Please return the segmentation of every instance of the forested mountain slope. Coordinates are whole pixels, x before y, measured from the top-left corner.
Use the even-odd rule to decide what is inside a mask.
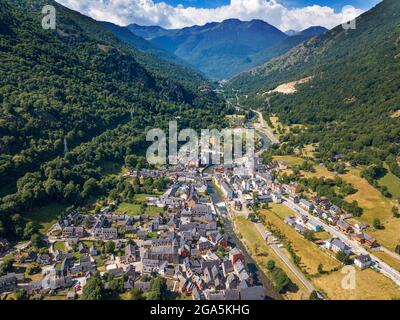
[[[304,134],[290,136],[291,145],[296,146],[314,142],[319,144],[317,156],[322,160],[331,161],[338,155],[342,158],[355,164],[363,164],[378,163],[383,160],[393,164],[392,168],[396,171],[396,157],[400,155],[400,118],[393,116],[400,106],[400,2],[395,0],[386,0],[357,19],[356,30],[345,30],[341,25],[324,34],[306,41],[293,49],[288,53],[246,73],[239,75],[228,85],[250,95],[247,104],[253,107],[263,107],[266,113],[276,113],[282,122],[289,124],[297,123],[306,125],[308,129]],[[275,94],[271,95],[265,93],[281,84],[306,78],[313,77],[312,81],[301,85],[297,93],[290,95]]]
[[[173,120],[180,116],[179,125],[197,128],[220,123],[224,105],[212,92],[199,92],[198,87],[204,85],[204,79],[171,63],[166,67],[164,62],[135,50],[119,40],[95,21],[50,1],[11,0],[0,2],[0,166],[1,196],[15,192],[0,199],[0,237],[4,232],[9,236],[20,236],[22,220],[14,215],[21,214],[34,207],[53,201],[75,204],[82,203],[90,195],[92,186],[100,193],[110,188],[110,182],[103,179],[103,161],[122,163],[127,155],[134,155],[139,165],[146,165],[143,157],[146,147],[145,135],[147,128],[166,126],[168,120]],[[53,4],[57,10],[57,30],[43,30],[41,24],[41,9],[46,4]],[[65,153],[64,138],[69,152]]]
[[[173,30],[169,30],[158,27],[145,27],[134,24],[128,27],[132,32],[173,53],[195,67],[209,77],[213,79],[228,79],[241,72],[263,63],[275,56],[282,54],[300,42],[306,40],[309,36],[291,38],[276,28],[261,20],[243,21],[235,19],[230,19],[219,23],[215,22],[200,26],[196,26]]]
[[[143,38],[136,35],[132,32],[126,27],[122,27],[108,22],[101,22],[102,25],[116,36],[120,40],[145,53],[151,54],[160,60],[160,62],[166,60],[165,63],[172,62],[178,65],[173,66],[177,69],[179,64],[184,70],[180,71],[199,79],[199,75],[193,71],[193,67],[189,66],[186,62],[178,57],[172,53],[148,41]]]

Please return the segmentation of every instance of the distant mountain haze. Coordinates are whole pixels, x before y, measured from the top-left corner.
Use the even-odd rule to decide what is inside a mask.
[[[289,36],[294,36],[299,34],[299,32],[295,30],[294,30],[290,29],[292,30],[288,30],[284,33]]]
[[[327,30],[321,27],[313,27],[304,31],[308,32],[296,34],[296,38],[292,38],[273,26],[261,20],[243,21],[236,19],[230,19],[219,23],[215,22],[200,26],[196,26],[173,30],[169,30],[156,26],[145,27],[135,24],[129,25],[128,29],[138,36],[150,41],[159,47],[167,50],[202,72],[211,79],[228,79],[242,72],[266,62],[275,57],[284,53],[309,37]]]
[[[171,62],[177,63],[184,66],[191,67],[190,65],[172,53],[151,42],[146,40],[141,36],[139,36],[132,32],[126,27],[122,27],[108,22],[100,22],[103,26],[115,35],[120,40],[145,53],[151,54],[159,58],[161,58]]]
[[[327,28],[319,26],[313,26],[311,27],[310,27],[301,31],[291,30],[286,31],[285,34],[289,36],[296,36],[300,35],[310,37],[316,36],[324,33],[329,30]]]

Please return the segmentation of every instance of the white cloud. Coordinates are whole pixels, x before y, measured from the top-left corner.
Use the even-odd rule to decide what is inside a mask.
[[[287,8],[277,0],[231,0],[231,4],[213,9],[198,8],[178,6],[174,7],[163,2],[155,3],[151,0],[56,0],[61,4],[87,15],[97,20],[109,21],[121,25],[126,25],[133,23],[144,25],[158,25],[167,28],[180,28],[195,25],[203,25],[208,22],[219,22],[231,18],[235,18],[243,20],[261,19],[285,31],[289,29],[301,30],[311,26],[319,25],[331,28],[339,24],[353,19],[364,11],[351,7],[344,8],[340,13],[329,7],[316,5],[293,9]]]

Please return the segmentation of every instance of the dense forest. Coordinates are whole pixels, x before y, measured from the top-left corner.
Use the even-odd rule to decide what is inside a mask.
[[[224,125],[222,120],[226,105],[210,90],[200,90],[206,83],[202,77],[183,67],[140,52],[117,38],[96,21],[65,8],[52,1],[17,0],[0,2],[0,195],[0,236],[19,237],[25,221],[21,220],[21,215],[35,207],[54,201],[75,205],[83,203],[94,189],[100,194],[114,187],[104,174],[104,163],[109,162],[124,164],[126,158],[134,156],[138,167],[145,166],[146,132],[150,128],[167,126],[168,121],[178,119],[179,127],[206,128],[217,124]],[[43,30],[41,23],[41,9],[46,4],[53,4],[57,10],[57,30]]]
[[[322,162],[333,162],[339,159],[354,165],[368,165],[375,164],[382,167],[382,162],[387,162],[392,172],[400,177],[400,169],[398,163],[400,152],[400,117],[396,116],[400,106],[400,2],[395,0],[386,0],[356,19],[356,29],[345,30],[341,25],[326,33],[301,44],[286,54],[232,80],[229,86],[249,96],[241,102],[253,108],[262,108],[266,116],[276,114],[284,125],[303,124],[307,129],[298,134],[287,134],[285,139],[293,147],[301,147],[308,144],[318,143],[316,158]],[[302,79],[313,76],[310,82],[299,85],[297,93],[289,95],[277,94],[263,94],[275,88],[280,84]]]

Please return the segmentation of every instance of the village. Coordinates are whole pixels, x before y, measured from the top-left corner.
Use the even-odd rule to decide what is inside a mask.
[[[35,276],[26,278],[26,273],[8,272],[0,277],[0,292],[3,296],[20,289],[27,297],[40,296],[62,296],[68,299],[76,299],[82,295],[84,286],[94,274],[99,273],[111,289],[115,286],[115,280],[119,281],[119,292],[129,292],[134,289],[143,294],[150,290],[152,278],[159,277],[165,280],[169,291],[181,298],[197,300],[262,300],[267,298],[265,288],[254,280],[254,275],[248,270],[244,252],[230,242],[224,230],[224,219],[231,219],[236,216],[242,216],[254,222],[266,242],[278,250],[283,246],[272,233],[259,223],[259,218],[253,212],[255,207],[271,203],[284,205],[292,210],[293,215],[285,217],[284,221],[303,236],[307,231],[315,232],[326,231],[332,236],[326,240],[320,240],[316,243],[321,249],[343,254],[340,262],[347,264],[353,263],[360,269],[373,268],[400,284],[399,273],[369,253],[379,247],[377,241],[364,232],[368,225],[359,223],[352,225],[345,221],[352,216],[323,197],[314,196],[307,199],[301,196],[298,183],[285,184],[279,183],[276,178],[277,173],[288,168],[286,163],[274,161],[264,165],[257,156],[251,166],[244,160],[234,164],[209,167],[207,172],[194,161],[165,168],[127,172],[126,177],[169,177],[168,189],[161,195],[145,197],[146,206],[160,209],[161,214],[151,215],[143,214],[133,215],[117,211],[111,202],[94,215],[86,216],[75,210],[69,212],[50,228],[43,240],[47,245],[38,251],[31,250],[29,245],[14,249],[15,265],[29,268]],[[224,201],[215,203],[209,193],[210,184],[220,193]],[[2,250],[7,253],[12,248],[2,239]],[[220,206],[227,209],[227,216],[219,210]]]
[[[0,277],[0,292],[4,294],[22,289],[26,295],[58,296],[65,294],[67,299],[75,299],[80,296],[89,278],[98,271],[103,277],[107,276],[123,281],[123,290],[128,291],[136,287],[142,294],[150,289],[150,279],[157,275],[166,280],[170,291],[184,297],[196,300],[261,300],[265,298],[264,287],[253,284],[253,280],[246,267],[245,259],[241,250],[228,243],[215,207],[207,193],[207,179],[203,178],[199,170],[191,170],[180,168],[171,168],[161,174],[169,174],[171,178],[171,186],[162,196],[146,198],[147,205],[162,208],[164,214],[150,217],[144,214],[134,216],[114,211],[110,206],[103,207],[97,215],[86,217],[74,210],[59,219],[57,223],[51,227],[46,236],[47,248],[35,252],[28,247],[16,250],[14,257],[15,262],[19,267],[35,265],[40,272],[36,281],[27,280],[23,273],[8,273]],[[162,171],[152,170],[143,170],[128,175],[151,176],[159,175]]]
[[[399,272],[375,256],[373,252],[379,252],[381,248],[377,240],[367,234],[368,224],[359,222],[350,214],[324,197],[317,195],[309,195],[305,197],[297,181],[289,184],[279,183],[275,178],[278,173],[288,169],[288,164],[284,162],[273,161],[267,165],[257,162],[253,171],[243,171],[243,167],[237,166],[228,166],[217,168],[213,177],[214,182],[228,200],[227,204],[233,216],[243,216],[254,222],[262,237],[272,246],[276,245],[278,250],[285,246],[260,222],[260,218],[254,211],[254,207],[267,207],[271,203],[286,206],[294,214],[284,217],[284,222],[306,238],[306,233],[316,233],[324,231],[330,235],[329,239],[314,241],[323,250],[328,250],[345,265],[353,264],[360,270],[371,268],[383,274],[400,286],[400,276]]]

